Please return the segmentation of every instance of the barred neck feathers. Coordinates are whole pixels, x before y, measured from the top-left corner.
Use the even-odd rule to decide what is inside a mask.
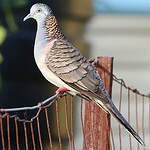
[[[46,20],[46,27],[48,31],[48,35],[50,38],[51,39],[64,39],[64,35],[62,33],[59,28],[59,24],[58,26],[57,21],[55,17],[56,16],[49,16]]]

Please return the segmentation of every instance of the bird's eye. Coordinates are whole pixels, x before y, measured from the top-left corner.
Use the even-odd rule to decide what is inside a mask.
[[[38,13],[42,11],[42,9],[38,9],[37,11]]]

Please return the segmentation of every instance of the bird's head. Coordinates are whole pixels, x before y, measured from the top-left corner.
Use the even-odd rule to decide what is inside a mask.
[[[47,17],[53,15],[52,10],[50,9],[51,8],[46,5],[47,4],[38,3],[36,4],[35,4],[31,7],[30,12],[24,19],[24,21],[30,18],[32,18],[36,20],[38,22],[45,20],[46,20]]]

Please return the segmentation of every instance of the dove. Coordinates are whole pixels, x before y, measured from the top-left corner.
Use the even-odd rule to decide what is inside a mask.
[[[53,13],[51,8],[47,4],[37,3],[31,7],[30,12],[24,19],[24,21],[30,18],[36,19],[37,24],[37,31],[35,40],[34,51],[34,55],[35,61],[39,69],[45,78],[50,82],[56,86],[60,88],[65,89],[72,95],[78,95],[92,101],[92,100],[107,113],[112,114],[135,138],[141,145],[145,145],[143,141],[140,137],[118,110],[115,106],[109,95],[106,90],[102,81],[99,75],[91,63],[89,63],[88,59],[81,54],[78,49],[74,47],[70,41],[65,37],[61,30]]]

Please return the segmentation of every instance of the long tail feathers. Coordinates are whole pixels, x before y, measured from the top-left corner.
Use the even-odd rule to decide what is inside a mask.
[[[110,100],[110,103],[105,105],[107,109],[120,123],[128,130],[130,134],[132,134],[135,138],[141,145],[145,146],[144,142],[143,141],[133,128],[131,126],[128,122],[121,114],[112,102]]]

